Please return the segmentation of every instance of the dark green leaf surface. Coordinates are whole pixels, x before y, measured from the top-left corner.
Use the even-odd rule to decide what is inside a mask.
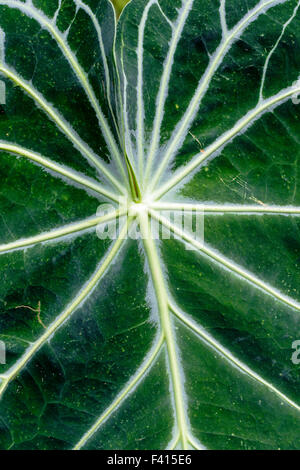
[[[300,338],[300,246],[299,231],[300,83],[300,2],[295,0],[132,0],[124,9],[118,22],[109,0],[0,0],[0,79],[6,86],[6,104],[0,107],[0,340],[6,347],[6,364],[0,364],[0,449],[298,449],[300,440],[299,365],[292,361],[293,343]],[[194,236],[187,226],[181,227],[179,215],[185,211],[193,222],[204,214],[204,243]],[[110,239],[98,235],[112,226],[117,217],[119,231]],[[171,239],[156,240],[156,227],[171,233]],[[135,231],[140,237],[127,237],[127,230]]]

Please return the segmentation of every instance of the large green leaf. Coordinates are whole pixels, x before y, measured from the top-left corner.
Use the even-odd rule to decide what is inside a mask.
[[[0,80],[6,87],[6,103],[0,113],[1,230],[0,339],[6,348],[6,364],[0,364],[0,449],[295,449],[300,446],[299,361],[291,360],[300,329],[300,244],[299,235],[300,81],[300,2],[295,0],[134,0],[126,6],[116,26],[115,12],[108,0],[0,0]],[[182,210],[195,218],[204,213],[205,243],[179,224]],[[117,238],[101,235],[117,219],[119,229]],[[173,236],[156,238],[158,224]],[[134,229],[139,237],[127,237],[127,228]]]

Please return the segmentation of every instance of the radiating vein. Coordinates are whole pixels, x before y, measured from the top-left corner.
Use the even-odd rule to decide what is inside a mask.
[[[154,290],[155,290],[161,325],[165,338],[167,347],[172,386],[174,397],[177,423],[183,448],[188,450],[188,426],[185,405],[184,391],[182,381],[182,375],[180,370],[174,330],[171,322],[167,294],[164,277],[162,271],[158,254],[156,249],[151,231],[147,212],[143,211],[139,213],[140,228],[152,278]]]
[[[180,437],[181,437],[179,432],[177,432],[175,436],[168,445],[167,448],[167,450],[172,450],[176,449],[176,448],[180,441]]]
[[[202,100],[216,71],[235,40],[237,40],[250,23],[260,15],[276,4],[284,2],[287,0],[271,0],[267,1],[262,1],[246,14],[235,27],[226,34],[224,29],[221,43],[211,58],[207,68],[200,80],[195,93],[184,115],[179,123],[174,130],[169,140],[164,157],[152,181],[151,189],[153,189],[176,151],[178,152],[191,125],[196,115]],[[222,4],[221,11],[222,13]]]
[[[220,20],[222,31],[222,39],[225,40],[226,40],[226,36],[228,35],[228,29],[226,19],[226,0],[220,0],[220,5],[219,12]]]
[[[231,271],[242,278],[248,281],[271,296],[274,297],[283,303],[299,311],[300,311],[300,304],[291,298],[283,294],[279,291],[260,279],[256,276],[211,248],[205,244],[193,239],[190,235],[180,228],[171,223],[164,217],[159,215],[155,211],[150,211],[153,218],[154,218],[170,230],[179,237],[196,248],[201,252],[225,268]]]
[[[154,194],[154,198],[158,199],[188,176],[201,164],[216,152],[221,150],[226,145],[231,142],[233,138],[243,133],[260,117],[267,112],[269,112],[292,97],[295,93],[300,92],[300,85],[288,87],[277,94],[259,103],[256,107],[251,110],[233,126],[233,128],[226,132],[221,136],[203,152],[196,155],[184,168],[179,170],[173,177],[158,190]]]
[[[110,191],[106,190],[103,186],[98,183],[94,182],[88,178],[83,176],[71,169],[58,164],[49,159],[27,149],[18,145],[2,141],[0,141],[0,150],[6,151],[26,158],[37,163],[43,167],[48,169],[87,188],[97,192],[118,203],[120,196],[115,194]]]
[[[158,1],[156,0],[150,0],[146,6],[143,12],[142,17],[138,29],[138,45],[136,53],[137,53],[137,67],[138,71],[137,76],[137,86],[136,90],[137,100],[137,113],[136,117],[137,133],[137,140],[138,162],[140,179],[141,181],[143,173],[144,143],[144,119],[145,115],[143,95],[143,54],[144,38],[145,28],[150,8]]]
[[[122,402],[127,399],[129,395],[133,392],[136,386],[150,369],[158,355],[164,342],[164,337],[162,333],[157,342],[152,349],[152,350],[144,363],[134,376],[108,408],[101,415],[90,429],[89,429],[75,446],[73,450],[80,450],[92,437],[99,429],[102,424],[114,413]]]
[[[212,213],[220,214],[227,213],[251,215],[252,214],[270,214],[293,215],[300,215],[300,207],[271,205],[265,204],[258,205],[218,204],[209,204],[205,203],[201,204],[195,203],[181,203],[155,202],[149,205],[152,209],[160,211],[184,211]]]
[[[266,387],[273,392],[287,403],[298,411],[300,411],[300,406],[293,401],[269,382],[267,381],[232,354],[228,349],[224,347],[208,333],[195,322],[191,319],[184,313],[171,301],[169,303],[171,309],[176,316],[188,327],[207,344],[215,351],[219,353],[223,357],[232,365],[236,366],[241,372],[245,373],[254,380],[258,382],[262,385]]]
[[[27,82],[17,75],[17,73],[0,63],[0,73],[2,73],[25,91],[44,111],[48,115],[70,140],[78,150],[104,174],[122,194],[124,190],[123,188],[112,174],[106,168],[100,161],[99,157],[95,155],[93,151],[84,143],[71,126],[60,115],[45,99],[38,91],[34,89],[31,83]]]
[[[98,20],[96,16],[93,12],[90,7],[80,0],[75,0],[75,3],[90,17],[95,29],[97,33],[98,40],[101,53],[106,81],[106,90],[108,103],[112,118],[113,118],[116,129],[118,132],[118,127],[115,118],[111,102],[111,82],[108,64],[103,40],[102,29]],[[122,164],[122,172],[124,172],[124,168]]]
[[[153,129],[150,146],[147,160],[147,164],[145,176],[145,182],[148,179],[159,142],[160,136],[160,129],[164,114],[164,107],[167,97],[167,93],[176,50],[178,43],[181,38],[181,34],[188,16],[193,4],[193,0],[184,0],[181,7],[178,12],[177,20],[174,25],[168,53],[165,61],[163,65],[163,72],[160,84],[160,86],[156,102],[156,113],[155,115]]]
[[[137,175],[136,164],[138,165],[138,162],[135,162],[132,142],[127,109],[128,109],[127,98],[127,90],[128,82],[125,70],[124,63],[124,46],[125,46],[123,38],[123,32],[122,30],[121,41],[121,49],[120,60],[122,68],[123,84],[123,98],[120,89],[120,100],[121,106],[123,110],[122,117],[122,124],[124,127],[123,144],[124,152],[129,160],[130,164],[134,171],[135,175]]]
[[[76,223],[71,224],[46,232],[24,239],[20,239],[10,243],[4,244],[0,244],[0,254],[32,246],[41,243],[49,241],[63,237],[73,234],[77,234],[88,229],[112,220],[117,219],[126,213],[125,208],[124,210],[114,211],[106,215],[97,217],[89,218]]]
[[[110,102],[110,76],[107,59],[104,46],[102,34],[102,29],[98,20],[96,16],[88,5],[81,0],[75,0],[76,5],[78,5],[91,19],[93,23],[95,29],[97,33],[98,40],[102,58],[104,69],[106,80],[107,92],[108,98],[109,104]]]
[[[94,274],[84,286],[75,298],[59,316],[49,326],[41,337],[32,343],[19,360],[4,374],[0,375],[1,382],[0,385],[0,400],[9,383],[23,370],[23,369],[32,358],[37,351],[41,348],[72,315],[86,300],[105,273],[111,264],[115,259],[126,236],[128,229],[127,220],[118,238],[114,243],[105,258],[101,262]]]
[[[113,135],[93,90],[86,74],[80,65],[76,57],[73,53],[65,39],[58,29],[50,19],[39,10],[38,10],[31,4],[29,5],[12,0],[0,0],[0,5],[4,5],[18,9],[30,17],[34,18],[43,28],[47,29],[56,41],[61,50],[71,66],[84,90],[96,114],[106,142],[109,148],[119,165],[120,170],[125,178],[124,168],[121,161],[120,154]],[[77,3],[84,9],[84,4],[78,0]],[[101,41],[100,46],[103,57],[103,42]]]
[[[188,440],[192,446],[193,446],[195,450],[207,450],[206,447],[197,442],[197,441],[194,437],[194,436],[190,434],[189,433]]]
[[[277,40],[275,44],[269,53],[265,62],[263,70],[263,74],[261,84],[259,98],[261,102],[263,99],[263,91],[267,72],[270,61],[279,44],[281,40],[284,35],[287,28],[294,19],[296,17],[298,10],[300,6],[300,2],[298,2],[291,16],[284,24],[280,35]]]
[[[174,24],[173,23],[167,16],[163,10],[159,2],[159,0],[156,0],[156,5],[158,8],[160,13],[172,29],[174,28]]]

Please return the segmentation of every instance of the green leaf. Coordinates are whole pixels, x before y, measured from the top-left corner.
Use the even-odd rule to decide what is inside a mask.
[[[300,2],[295,0],[132,0],[124,9],[117,24],[113,5],[107,0],[0,0],[0,84],[6,88],[5,104],[0,106],[0,271],[0,348],[7,350],[5,364],[0,364],[0,449],[297,449],[299,445],[299,364],[297,348],[300,326],[300,240],[299,146],[300,116]]]

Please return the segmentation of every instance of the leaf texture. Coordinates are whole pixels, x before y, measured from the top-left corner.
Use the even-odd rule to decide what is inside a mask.
[[[300,96],[300,2],[295,0],[131,0],[118,19],[109,0],[0,0],[0,79],[6,89],[6,104],[0,107],[0,339],[6,348],[6,364],[0,364],[0,449],[299,449],[299,366],[291,360],[300,325],[299,158]],[[176,216],[184,211],[194,218],[204,213],[204,243],[198,241]],[[117,221],[117,237],[99,237],[99,229],[107,230]],[[172,236],[157,239],[154,225]]]

